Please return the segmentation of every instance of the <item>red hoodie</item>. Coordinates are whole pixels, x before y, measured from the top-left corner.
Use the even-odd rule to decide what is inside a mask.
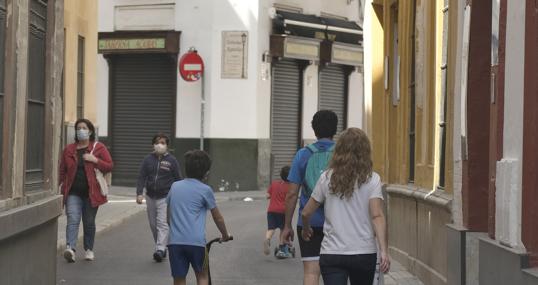
[[[99,169],[102,173],[107,173],[111,171],[113,167],[112,159],[106,147],[101,143],[90,142],[87,149],[87,153],[89,153],[93,150],[93,155],[99,160],[96,164],[92,162],[85,162],[84,166],[89,188],[88,190],[90,202],[92,207],[97,207],[107,202],[107,198],[101,195],[100,187],[97,181],[94,168]],[[60,161],[59,181],[61,194],[64,196],[64,204],[66,201],[74,180],[77,170],[78,161],[77,150],[77,143],[73,143],[68,145],[67,145],[63,151]]]

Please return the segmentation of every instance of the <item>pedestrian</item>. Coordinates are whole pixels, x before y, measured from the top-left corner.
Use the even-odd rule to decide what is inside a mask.
[[[170,141],[169,137],[161,132],[153,136],[152,143],[154,151],[146,156],[141,165],[137,185],[137,197],[136,202],[141,205],[144,199],[143,192],[145,187],[146,193],[145,197],[147,206],[147,215],[155,246],[153,254],[153,259],[157,262],[161,262],[166,256],[166,245],[168,241],[169,228],[166,219],[166,198],[173,183],[182,179],[180,167],[178,162],[174,156],[168,152],[168,148]]]
[[[335,148],[328,170],[322,174],[307,204],[302,212],[303,225],[302,234],[303,240],[310,241],[315,233],[309,223],[312,216],[318,208],[324,208],[325,215],[324,234],[321,249],[320,266],[324,284],[337,285],[347,285],[349,280],[351,285],[371,285],[374,279],[377,257],[377,243],[380,248],[380,271],[386,273],[390,267],[386,229],[386,222],[383,210],[383,199],[380,176],[372,170],[371,147],[367,135],[361,130],[357,128],[349,128],[340,136]]]
[[[316,210],[311,219],[310,224],[313,230],[313,235],[310,242],[305,242],[302,238],[301,234],[303,223],[301,214],[308,200],[321,173],[325,170],[328,163],[334,147],[334,143],[333,138],[336,134],[338,119],[337,115],[333,111],[327,110],[320,110],[313,117],[311,124],[317,138],[316,142],[301,149],[296,154],[292,164],[288,178],[290,185],[286,198],[286,203],[285,226],[282,232],[282,239],[291,245],[294,237],[292,226],[292,219],[299,196],[299,190],[301,187],[299,204],[300,204],[297,228],[299,244],[304,271],[304,285],[318,285],[320,277],[319,258],[321,244],[323,237],[324,211],[322,207]]]
[[[206,226],[206,215],[209,210],[215,223],[221,234],[221,241],[226,241],[230,239],[223,217],[217,207],[213,191],[205,182],[208,176],[212,161],[206,152],[199,150],[186,152],[185,159],[186,179],[174,183],[167,198],[168,210],[168,219],[170,226],[170,238],[168,244],[170,255],[170,264],[174,285],[186,284],[186,278],[190,264],[195,272],[198,285],[208,284],[208,258],[206,248],[205,230]]]
[[[276,229],[282,230],[284,228],[285,216],[285,200],[289,185],[287,178],[289,174],[290,168],[288,165],[281,168],[280,175],[280,180],[273,181],[267,191],[266,196],[270,201],[267,211],[267,219],[268,229],[266,232],[264,244],[264,254],[267,255],[270,253],[270,247],[271,241]],[[288,247],[284,242],[279,234],[279,249],[276,256],[280,258],[286,258],[291,256]]]
[[[64,252],[64,258],[69,262],[75,262],[76,256],[76,245],[78,237],[80,221],[82,217],[83,228],[85,259],[89,261],[94,260],[95,256],[93,252],[96,228],[95,220],[99,206],[107,202],[107,197],[101,194],[101,190],[96,177],[95,169],[99,170],[103,173],[107,173],[111,171],[113,167],[113,163],[110,155],[105,145],[101,143],[96,142],[95,128],[91,121],[84,119],[78,119],[74,125],[75,131],[75,142],[66,146],[63,151],[60,162],[60,189],[66,210],[67,221],[66,230],[66,248]]]

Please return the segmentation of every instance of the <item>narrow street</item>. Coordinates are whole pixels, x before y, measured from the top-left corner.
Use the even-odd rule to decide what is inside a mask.
[[[391,268],[378,285],[538,285],[538,90],[538,1],[403,0],[217,0],[191,1],[169,0],[0,0],[0,285],[173,284],[168,258],[161,263],[153,261],[154,244],[147,217],[165,209],[163,201],[148,198],[148,205],[140,195],[159,198],[168,194],[172,183],[183,177],[199,178],[213,190],[234,241],[213,246],[209,259],[215,284],[303,284],[303,266],[297,240],[297,257],[285,260],[262,254],[267,224],[267,192],[271,198],[271,212],[283,212],[289,182],[307,190],[302,197],[303,206],[315,184],[327,186],[325,198],[344,193],[348,199],[333,207],[325,201],[328,238],[323,246],[324,252],[354,254],[373,238],[370,227],[374,223],[381,255],[390,254]],[[76,263],[67,263],[62,252],[73,245],[75,230],[71,225],[81,217],[96,228],[95,261],[84,261],[82,225],[79,229]],[[380,217],[381,207],[369,200],[383,196],[385,219],[372,223],[371,217]],[[219,236],[210,215],[207,220],[207,240]],[[324,170],[332,178],[316,183]],[[317,253],[319,244],[302,245]],[[311,222],[321,227],[321,217],[314,217]],[[271,253],[278,244],[278,235],[273,238]],[[187,284],[195,284],[192,268]],[[336,236],[333,246],[326,242]],[[350,270],[340,263],[336,268]]]
[[[266,226],[266,201],[260,200],[259,195],[254,192],[248,192],[249,196],[258,197],[252,202],[242,202],[240,193],[217,193],[217,202],[225,218],[228,227],[235,239],[227,244],[216,244],[211,248],[210,258],[214,284],[263,284],[302,284],[302,267],[299,251],[295,259],[278,260],[271,256],[264,256],[262,252],[262,243]],[[95,247],[96,261],[90,262],[83,260],[82,246],[79,240],[77,262],[69,265],[64,259],[60,251],[57,257],[57,285],[78,284],[82,285],[113,284],[126,284],[131,285],[144,284],[172,284],[168,259],[159,265],[152,260],[152,241],[145,211],[135,214],[119,225],[105,228],[101,234],[97,234]],[[393,259],[390,273],[384,276],[384,285],[423,285],[419,280]],[[129,204],[112,202],[107,208],[100,209],[98,216],[98,223],[109,223],[120,218],[110,216],[129,215],[125,209]],[[114,187],[115,198],[116,202],[128,199],[133,189]],[[217,229],[208,215],[207,237],[217,237]],[[59,229],[59,238],[63,238],[65,222]],[[194,275],[189,275],[188,284],[195,284]],[[273,239],[273,246],[276,245],[276,235]]]
[[[124,223],[96,237],[95,251],[96,255],[96,260],[92,262],[83,261],[80,246],[77,263],[68,264],[60,254],[57,259],[58,265],[57,284],[63,285],[72,284],[84,285],[95,284],[127,284],[131,285],[142,284],[172,284],[168,260],[160,264],[156,263],[152,260],[152,241],[145,212],[132,217]],[[262,242],[266,226],[265,213],[266,201],[247,202],[237,201],[220,202],[219,206],[235,239],[230,243],[213,245],[210,255],[210,261],[214,284],[265,284],[269,285],[288,284],[302,284],[302,271],[300,259],[278,260],[271,256],[264,256],[262,252]],[[217,236],[217,230],[209,216],[207,237]],[[189,284],[194,284],[194,275],[190,275]]]

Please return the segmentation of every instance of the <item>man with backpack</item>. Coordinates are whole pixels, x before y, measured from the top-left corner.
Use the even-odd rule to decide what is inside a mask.
[[[333,111],[327,110],[320,110],[314,116],[312,120],[312,127],[317,138],[316,142],[301,149],[297,153],[294,158],[288,178],[290,184],[286,199],[285,225],[282,234],[282,239],[290,244],[293,242],[294,234],[292,227],[292,219],[299,196],[299,189],[301,189],[300,194],[300,206],[298,216],[297,228],[300,250],[304,268],[304,285],[319,285],[320,273],[319,261],[321,245],[323,237],[324,212],[321,206],[312,216],[310,223],[313,230],[313,235],[308,242],[303,240],[301,235],[302,225],[301,214],[321,174],[327,167],[333,152],[335,142],[332,140],[336,133],[338,120],[337,116]]]

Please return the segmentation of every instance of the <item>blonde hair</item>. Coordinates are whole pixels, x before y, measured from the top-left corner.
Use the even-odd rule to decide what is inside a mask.
[[[329,169],[332,173],[330,180],[329,188],[331,193],[338,195],[341,199],[345,198],[349,199],[353,194],[355,184],[359,187],[370,179],[372,175],[373,163],[371,157],[371,147],[370,142],[365,132],[357,128],[349,128],[342,133],[337,142],[329,165]]]

